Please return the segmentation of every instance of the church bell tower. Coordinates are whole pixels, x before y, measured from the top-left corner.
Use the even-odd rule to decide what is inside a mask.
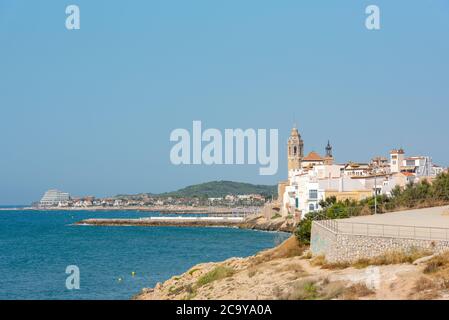
[[[291,134],[288,140],[288,171],[301,168],[301,163],[304,156],[304,144],[298,131],[295,125],[291,130]]]
[[[326,155],[324,159],[325,159],[324,163],[328,165],[332,165],[334,161],[334,160],[332,152],[332,147],[330,143],[330,141],[329,140],[325,148],[325,153]]]

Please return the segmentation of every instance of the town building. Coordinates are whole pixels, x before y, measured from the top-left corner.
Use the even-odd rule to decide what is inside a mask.
[[[424,179],[432,180],[445,169],[435,165],[430,157],[424,156],[405,157],[405,152],[403,148],[391,150],[389,158],[381,156],[373,157],[369,163],[362,163],[350,162],[343,164],[335,164],[331,145],[329,140],[325,148],[325,157],[313,150],[304,157],[304,142],[298,129],[294,127],[287,142],[288,164],[288,179],[278,183],[278,196],[277,203],[273,205],[283,216],[294,216],[298,220],[302,219],[308,213],[322,209],[319,202],[333,196],[339,201],[349,200],[354,201],[359,201],[373,196],[382,194],[390,196],[393,189],[397,186],[404,187],[408,184],[415,183]]]

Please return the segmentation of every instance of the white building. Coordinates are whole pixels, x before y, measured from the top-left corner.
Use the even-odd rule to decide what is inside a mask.
[[[301,220],[307,213],[320,210],[320,202],[331,196],[337,196],[338,200],[349,199],[359,199],[370,196],[374,193],[374,190],[366,186],[366,179],[355,179],[342,173],[343,165],[326,165],[317,165],[307,170],[296,170],[290,174],[289,184],[285,189],[283,197],[283,206],[281,210],[282,215],[286,215],[295,213],[300,215]],[[379,189],[382,185],[382,179],[379,179]]]
[[[402,148],[392,150],[388,159],[382,156],[373,158],[370,163],[356,163],[352,162],[342,165],[334,164],[334,159],[332,153],[332,148],[329,141],[325,149],[326,153],[325,158],[313,151],[304,157],[304,143],[297,129],[293,128],[287,144],[288,162],[288,180],[280,182],[278,186],[278,202],[281,215],[293,215],[300,221],[307,213],[320,210],[320,202],[331,197],[335,197],[337,201],[360,201],[367,198],[382,194],[389,196],[396,186],[403,187],[410,183],[415,183],[423,179],[432,178],[445,170],[441,167],[433,165],[431,157],[413,157],[405,158],[405,153]]]
[[[40,206],[44,207],[59,206],[57,205],[63,206],[70,200],[70,196],[69,193],[59,191],[55,189],[54,189],[46,191],[40,202],[39,201]]]
[[[390,154],[390,169],[391,173],[396,173],[401,172],[401,168],[403,164],[404,160],[404,151],[401,147],[401,149],[396,149],[391,151]]]
[[[358,163],[350,162],[344,166],[344,174],[348,176],[353,177],[368,176],[370,173],[372,169],[370,165],[366,163]]]

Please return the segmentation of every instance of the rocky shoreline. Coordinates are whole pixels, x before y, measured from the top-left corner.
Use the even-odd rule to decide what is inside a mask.
[[[265,231],[283,232],[292,233],[295,231],[297,224],[293,219],[282,217],[268,219],[261,215],[256,216],[248,218],[243,222],[239,226],[240,228]]]
[[[154,288],[145,288],[131,299],[136,300],[416,300],[449,299],[449,291],[443,280],[448,281],[449,273],[449,255],[427,257],[404,261],[395,259],[352,266],[327,265],[323,257],[312,257],[306,247],[299,244],[293,236],[279,246],[246,258],[232,258],[225,261],[204,263],[196,265],[182,274],[173,277],[162,283],[157,283]],[[373,281],[373,265],[376,273],[381,281]]]

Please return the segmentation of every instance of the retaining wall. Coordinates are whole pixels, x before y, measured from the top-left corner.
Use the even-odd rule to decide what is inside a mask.
[[[364,258],[371,258],[376,257],[391,251],[399,251],[424,250],[435,253],[441,253],[445,251],[449,251],[449,241],[445,240],[433,240],[376,236],[370,236],[347,234],[340,234],[325,227],[318,222],[314,221],[312,225],[311,242],[311,250],[313,255],[324,255],[329,263],[346,262],[352,262]]]

